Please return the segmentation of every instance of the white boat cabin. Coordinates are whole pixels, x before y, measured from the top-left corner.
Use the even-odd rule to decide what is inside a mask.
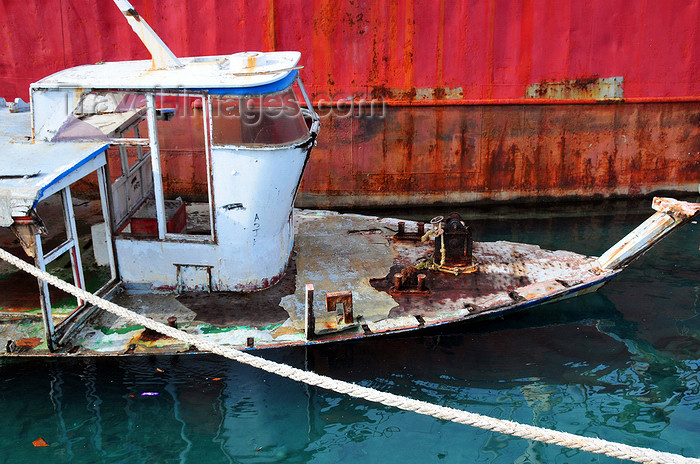
[[[70,184],[96,172],[106,225],[93,231],[106,245],[102,251],[112,274],[112,283],[121,282],[127,287],[161,288],[174,290],[253,291],[272,285],[284,273],[293,243],[293,206],[301,177],[319,129],[319,120],[298,76],[300,52],[248,52],[208,57],[176,58],[126,1],[114,0],[152,53],[153,60],[102,63],[65,69],[31,85],[31,114],[18,115],[5,111],[0,121],[0,145],[0,226],[12,227],[40,268],[67,251],[71,253],[76,285],[84,287],[76,227],[71,202]],[[160,146],[169,142],[158,135],[168,125],[189,128],[177,147],[195,154],[202,179],[206,178],[206,194],[185,202],[169,190],[163,176],[165,162]],[[67,240],[48,254],[41,248],[42,223],[35,210],[39,202],[58,191],[62,194]],[[51,325],[49,293],[43,283],[42,306]]]

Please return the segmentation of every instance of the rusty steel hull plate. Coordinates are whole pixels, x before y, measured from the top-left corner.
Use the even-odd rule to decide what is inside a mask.
[[[309,163],[297,202],[299,207],[379,207],[433,204],[456,204],[487,200],[495,201],[545,199],[556,200],[645,195],[655,191],[697,191],[700,171],[700,103],[648,103],[640,104],[601,103],[572,105],[489,105],[434,107],[387,107],[383,118],[327,118],[323,133]]]

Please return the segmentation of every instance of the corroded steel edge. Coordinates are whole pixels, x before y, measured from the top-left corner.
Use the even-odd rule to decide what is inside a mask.
[[[691,218],[700,211],[700,204],[682,201],[671,198],[655,197],[652,203],[652,208],[657,211],[669,214],[678,220],[685,220]]]

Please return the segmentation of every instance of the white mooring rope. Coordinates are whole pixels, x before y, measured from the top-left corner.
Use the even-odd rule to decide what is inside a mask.
[[[274,374],[328,390],[373,402],[445,420],[532,440],[643,463],[691,463],[700,464],[700,459],[686,457],[679,455],[551,430],[506,420],[499,419],[420,401],[338,380],[268,360],[228,347],[211,342],[199,336],[191,335],[133,312],[72,285],[25,262],[0,248],[0,258],[62,290],[109,312],[172,338],[185,342],[196,347],[263,370]]]

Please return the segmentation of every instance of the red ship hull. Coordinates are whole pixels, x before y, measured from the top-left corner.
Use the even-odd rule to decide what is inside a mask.
[[[583,198],[638,195],[660,190],[696,191],[700,175],[700,43],[696,39],[700,15],[700,2],[582,2],[495,1],[357,1],[349,3],[322,0],[253,2],[208,0],[133,2],[177,56],[212,55],[248,50],[301,50],[303,79],[315,101],[337,104],[324,120],[319,145],[308,166],[298,200],[300,206],[353,207],[544,198]],[[29,0],[4,2],[0,9],[0,97],[28,99],[28,84],[59,69],[89,63],[149,57],[112,2]],[[166,190],[182,195],[202,193],[206,186],[201,157],[176,140],[192,136],[171,125],[173,141],[163,147],[170,158],[165,173]],[[383,117],[349,117],[348,101],[363,99],[377,103]]]

